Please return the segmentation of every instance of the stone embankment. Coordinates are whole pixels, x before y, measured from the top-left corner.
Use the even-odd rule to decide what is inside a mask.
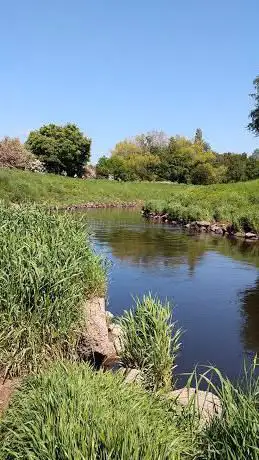
[[[244,231],[237,231],[231,223],[213,222],[203,220],[199,221],[195,221],[187,223],[183,219],[175,220],[171,219],[167,214],[159,214],[152,212],[144,211],[143,216],[148,219],[158,222],[167,223],[171,225],[181,227],[186,229],[191,232],[196,233],[211,233],[224,236],[225,235],[239,238],[243,238],[250,241],[254,241],[259,240],[259,235],[248,228]]]

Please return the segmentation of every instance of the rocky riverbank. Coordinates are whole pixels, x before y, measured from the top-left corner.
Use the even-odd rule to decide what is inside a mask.
[[[78,210],[78,211],[88,209],[103,209],[116,208],[120,209],[129,208],[136,208],[140,206],[139,203],[135,202],[106,202],[108,203],[102,202],[89,202],[82,204],[70,205],[58,207],[59,210],[75,211]]]
[[[259,241],[259,234],[253,232],[251,228],[248,226],[244,230],[246,231],[238,231],[232,223],[226,222],[218,222],[212,221],[198,220],[190,222],[187,222],[182,219],[174,220],[170,218],[169,214],[165,213],[158,213],[151,211],[144,210],[142,213],[145,218],[151,220],[155,222],[166,223],[171,225],[176,226],[184,228],[192,233],[211,233],[219,235],[232,237],[241,238],[251,241]]]

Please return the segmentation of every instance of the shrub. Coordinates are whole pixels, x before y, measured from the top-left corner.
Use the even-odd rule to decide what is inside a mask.
[[[18,375],[24,372],[37,370],[45,361],[56,355],[66,356],[70,353],[74,353],[75,332],[78,328],[81,318],[81,304],[84,298],[96,292],[101,294],[104,289],[104,275],[98,258],[94,256],[89,247],[86,231],[81,221],[72,219],[68,214],[59,214],[35,207],[6,207],[2,205],[0,209],[0,360],[0,373],[8,372],[12,375]]]
[[[105,373],[94,373],[87,364],[56,364],[46,373],[40,376],[27,379],[13,401],[0,425],[0,459],[5,460],[19,459],[24,460],[101,460],[109,459],[118,460],[173,460],[193,458],[196,448],[195,439],[183,415],[176,415],[176,406],[171,402],[163,401],[153,394],[148,394],[137,385],[124,383],[121,376]]]
[[[172,308],[168,302],[164,305],[157,299],[148,294],[141,300],[137,299],[136,302],[135,310],[126,311],[119,321],[122,328],[123,340],[122,361],[126,367],[136,368],[141,369],[145,387],[153,391],[161,389],[168,390],[171,388],[172,380],[172,372],[175,367],[175,360],[180,347],[180,338],[181,332],[172,321]]]
[[[5,137],[0,143],[0,167],[17,168],[22,169],[26,169],[32,159],[32,155],[28,152],[24,146],[18,138],[13,138]]]

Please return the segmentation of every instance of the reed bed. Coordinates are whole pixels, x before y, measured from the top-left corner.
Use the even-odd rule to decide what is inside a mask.
[[[37,371],[44,362],[56,356],[73,356],[81,319],[81,305],[84,299],[95,294],[103,294],[105,287],[105,274],[100,260],[93,253],[90,247],[86,229],[81,221],[66,214],[53,213],[35,206],[10,206],[0,205],[0,375],[20,376],[25,372]]]

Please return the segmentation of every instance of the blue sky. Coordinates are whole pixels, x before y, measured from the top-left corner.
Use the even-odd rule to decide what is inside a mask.
[[[252,89],[252,81],[259,72],[258,38],[259,0],[73,0],[22,0],[1,1],[1,20],[0,37],[1,59],[0,86],[1,101],[0,122],[0,137],[7,135],[20,137],[24,140],[29,131],[49,122],[62,123],[69,121],[75,122],[93,139],[92,150],[93,162],[102,154],[107,154],[116,142],[130,136],[153,129],[163,130],[171,135],[178,134],[193,136],[195,129],[201,127],[207,140],[218,151],[252,152],[259,144],[259,139],[247,132],[248,114],[253,104],[248,95]]]

